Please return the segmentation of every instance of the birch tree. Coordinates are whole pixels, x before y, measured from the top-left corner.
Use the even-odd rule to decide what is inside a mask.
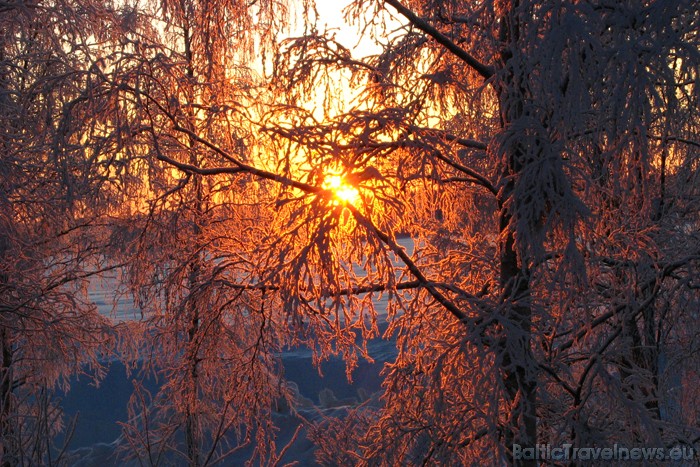
[[[307,342],[321,359],[338,352],[347,359],[350,374],[357,357],[367,357],[365,342],[378,335],[373,297],[389,296],[389,336],[396,339],[399,357],[385,368],[384,408],[366,417],[366,435],[338,444],[360,464],[513,462],[512,446],[572,442],[575,446],[697,443],[696,411],[686,406],[697,370],[696,334],[691,324],[697,309],[697,118],[698,14],[690,2],[439,2],[359,1],[348,6],[347,16],[382,48],[377,55],[362,57],[313,24],[315,12],[307,9],[308,33],[281,43],[270,88],[273,100],[266,110],[246,115],[257,136],[238,145],[192,120],[192,109],[204,105],[208,116],[230,109],[218,94],[203,95],[203,104],[177,97],[174,104],[141,90],[134,95],[159,109],[150,124],[169,129],[151,133],[150,154],[178,169],[188,184],[187,209],[205,210],[196,187],[229,179],[223,191],[252,190],[263,194],[237,223],[256,223],[209,244],[190,243],[188,267],[180,266],[179,288],[213,244],[235,246],[237,260],[210,264],[210,275],[230,273],[227,292],[237,298],[258,294],[239,316],[264,320],[258,342]],[[417,249],[411,255],[395,242],[399,232],[412,235]],[[181,335],[195,323],[183,297]],[[188,30],[180,24],[186,65]],[[264,145],[265,152],[251,158],[253,143]],[[165,146],[195,157],[168,156]],[[356,276],[353,263],[365,271]]]
[[[137,333],[135,358],[140,369],[130,407],[130,419],[123,424],[124,456],[152,466],[173,462],[196,466],[222,463],[232,454],[244,450],[258,463],[273,463],[277,457],[271,414],[291,398],[281,375],[279,355],[283,342],[290,341],[275,324],[276,297],[268,295],[266,285],[243,286],[242,281],[254,282],[259,272],[249,254],[274,218],[268,204],[275,198],[237,166],[219,172],[221,164],[246,164],[254,155],[255,142],[249,121],[255,113],[259,83],[248,61],[270,49],[275,32],[286,23],[284,5],[273,2],[234,2],[165,1],[143,4],[133,9],[134,21],[123,30],[125,49],[108,57],[99,69],[101,86],[114,97],[113,132],[127,141],[124,156],[128,175],[120,192],[123,207],[115,222],[115,249],[110,253],[126,265],[126,282],[143,315],[131,328]],[[151,395],[140,382],[140,377],[156,377],[159,389]]]
[[[349,208],[359,223],[372,226],[368,234],[400,258],[417,287],[396,297],[404,312],[394,317],[390,331],[397,338],[399,357],[386,369],[384,407],[354,448],[360,463],[431,462],[474,464],[504,460],[518,464],[511,451],[514,444],[533,447],[537,443],[610,446],[614,443],[670,445],[697,443],[694,416],[679,411],[681,398],[664,396],[669,388],[687,395],[694,391],[686,385],[697,364],[690,325],[697,307],[697,213],[686,203],[697,196],[697,14],[689,2],[477,2],[387,2],[353,2],[346,12],[365,31],[383,32],[382,12],[388,12],[404,25],[382,40],[383,52],[360,61],[329,35],[306,36],[286,43],[278,74],[299,98],[322,73],[347,73],[356,84],[357,104],[341,115],[327,113],[329,124],[312,123],[276,133],[342,160],[349,176],[368,167],[379,168],[385,185],[393,186],[400,217],[381,226],[369,221],[359,209]],[[396,231],[409,231],[419,247],[411,259],[393,241]]]
[[[697,408],[692,406],[697,369],[698,259],[698,13],[690,1],[456,2],[356,0],[346,9],[348,18],[381,51],[366,57],[319,26],[324,20],[311,5],[302,5],[303,35],[276,42],[285,5],[179,2],[137,8],[122,40],[126,48],[96,64],[94,74],[114,98],[110,121],[126,141],[127,168],[122,175],[125,232],[120,253],[130,263],[129,282],[146,316],[141,353],[165,382],[157,395],[138,390],[125,436],[134,455],[151,465],[177,458],[195,466],[210,463],[250,444],[257,460],[276,461],[271,414],[278,398],[290,399],[277,356],[289,345],[311,346],[317,363],[335,354],[346,358],[349,378],[358,358],[369,358],[366,343],[378,335],[376,298],[389,298],[387,338],[395,339],[399,356],[386,366],[382,407],[335,422],[361,424],[320,439],[322,461],[365,464],[428,463],[531,463],[513,458],[513,445],[698,445]],[[240,65],[257,53],[271,72],[265,82]],[[397,243],[398,234],[410,234],[417,248],[411,254]]]
[[[99,381],[104,367],[99,358],[109,352],[115,340],[105,317],[101,317],[87,295],[87,278],[106,267],[100,246],[104,238],[99,222],[112,201],[104,188],[112,183],[112,159],[104,155],[113,150],[112,144],[101,137],[99,119],[88,118],[102,113],[100,96],[91,95],[89,57],[99,52],[99,42],[108,39],[101,31],[96,14],[106,21],[112,17],[108,10],[95,5],[90,12],[73,2],[30,2],[0,4],[0,249],[0,462],[3,466],[26,465],[60,465],[66,463],[65,445],[56,444],[56,436],[61,433],[69,440],[71,422],[64,419],[55,392],[68,390],[70,377],[79,375]]]

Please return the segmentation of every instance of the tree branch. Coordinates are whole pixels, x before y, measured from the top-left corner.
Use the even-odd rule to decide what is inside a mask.
[[[444,131],[433,128],[425,128],[417,126],[410,126],[408,131],[415,133],[438,133],[439,137],[451,142],[454,142],[466,148],[481,150],[487,150],[488,146],[486,143],[472,139],[462,138]]]
[[[482,186],[495,196],[498,196],[498,191],[494,185],[486,178],[477,172],[452,160],[436,150],[434,153],[435,157],[451,166],[452,167],[464,173],[473,179],[472,182]]]
[[[469,53],[460,47],[434,27],[411,11],[397,0],[385,0],[385,2],[393,7],[413,25],[430,36],[448,50],[467,64],[486,80],[493,76],[494,72],[493,68],[482,63]]]
[[[432,281],[428,280],[420,269],[412,260],[403,248],[398,245],[391,237],[379,229],[356,208],[349,204],[347,207],[359,223],[365,226],[369,229],[400,258],[407,268],[420,284],[422,284],[431,296],[461,322],[466,325],[469,323],[468,317],[465,312],[458,307],[438,290]]]
[[[209,148],[235,164],[235,167],[225,167],[203,168],[189,164],[180,162],[162,154],[158,154],[158,159],[168,163],[186,172],[196,173],[202,175],[230,174],[247,173],[265,179],[274,181],[284,185],[299,189],[307,193],[319,194],[328,190],[312,185],[301,182],[270,172],[253,167],[238,161],[229,154],[210,142],[202,138],[192,131],[175,124],[174,129],[187,135],[197,142]]]
[[[651,135],[647,135],[648,138],[659,141],[666,141],[677,142],[696,147],[700,148],[700,142],[680,137],[676,136],[663,136],[665,137]]]

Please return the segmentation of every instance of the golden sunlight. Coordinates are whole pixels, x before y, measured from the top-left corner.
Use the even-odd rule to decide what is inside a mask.
[[[331,173],[325,175],[322,186],[324,189],[332,191],[335,199],[334,204],[339,203],[356,205],[360,198],[359,192],[357,188],[347,182],[342,175]]]

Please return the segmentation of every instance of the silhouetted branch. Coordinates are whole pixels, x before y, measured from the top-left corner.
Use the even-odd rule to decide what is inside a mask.
[[[385,2],[393,7],[413,25],[430,36],[452,53],[471,67],[484,78],[488,80],[495,74],[493,68],[483,64],[469,53],[460,47],[434,27],[407,8],[397,0],[385,0]]]

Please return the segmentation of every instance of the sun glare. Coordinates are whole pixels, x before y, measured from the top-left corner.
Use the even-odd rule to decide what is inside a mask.
[[[322,186],[324,189],[332,191],[336,202],[344,204],[349,204],[356,205],[360,197],[358,189],[346,182],[342,176],[337,174],[329,174],[324,177],[324,180]]]

